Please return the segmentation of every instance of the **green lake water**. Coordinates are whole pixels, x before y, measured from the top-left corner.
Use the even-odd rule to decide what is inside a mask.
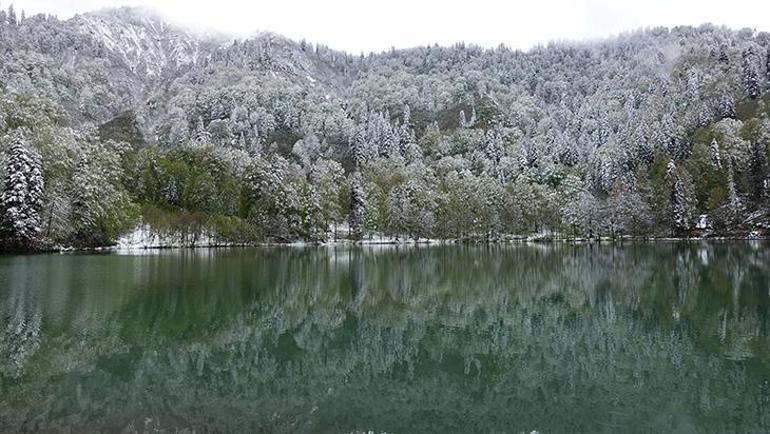
[[[0,431],[109,432],[421,433],[590,432],[770,432],[770,344],[769,333],[770,245],[759,243],[670,243],[588,246],[556,245],[236,249],[141,251],[130,254],[0,256]]]

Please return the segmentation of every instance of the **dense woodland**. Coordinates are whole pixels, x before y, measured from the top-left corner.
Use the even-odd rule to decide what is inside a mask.
[[[308,241],[375,237],[498,240],[519,236],[563,237],[764,236],[770,228],[770,34],[712,26],[645,29],[595,43],[555,43],[525,51],[458,44],[451,47],[430,46],[357,56],[271,34],[240,40],[174,28],[146,11],[122,8],[81,15],[65,21],[49,16],[26,17],[10,7],[0,12],[0,237],[3,249],[24,250],[64,246],[89,247],[109,245],[139,226],[196,239],[202,235],[233,243]]]

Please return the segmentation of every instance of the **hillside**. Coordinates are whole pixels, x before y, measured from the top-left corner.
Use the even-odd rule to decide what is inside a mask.
[[[19,215],[5,214],[3,236],[8,246],[109,244],[141,222],[166,232],[213,236],[224,241],[327,239],[330,226],[349,223],[354,239],[374,233],[400,237],[487,239],[546,232],[574,236],[764,235],[767,229],[770,59],[770,34],[712,26],[645,29],[595,43],[557,43],[524,52],[503,47],[487,49],[461,44],[450,47],[430,46],[357,56],[271,34],[240,40],[178,28],[143,9],[120,8],[84,14],[65,21],[42,15],[21,19],[11,10],[0,12],[0,125],[6,191],[22,188],[21,202],[30,235],[18,235]],[[32,172],[14,177],[14,160],[39,163],[41,198],[17,180],[35,178]]]

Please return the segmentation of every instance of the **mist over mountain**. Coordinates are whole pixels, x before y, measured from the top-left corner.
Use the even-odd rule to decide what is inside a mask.
[[[331,226],[348,225],[353,239],[373,234],[414,238],[498,239],[506,234],[555,233],[587,236],[765,234],[768,197],[770,34],[712,26],[643,29],[594,43],[554,43],[524,51],[505,48],[485,49],[460,43],[450,47],[428,46],[357,57],[322,45],[262,33],[244,41],[180,28],[141,8],[108,9],[63,20],[41,15],[21,18],[11,9],[0,12],[0,126],[6,191],[31,191],[32,173],[14,176],[25,156],[39,165],[41,194],[5,194],[4,236],[8,245],[53,244],[108,245],[140,223],[171,233],[206,233],[225,241],[329,239]],[[29,226],[29,236],[18,234],[19,220]]]

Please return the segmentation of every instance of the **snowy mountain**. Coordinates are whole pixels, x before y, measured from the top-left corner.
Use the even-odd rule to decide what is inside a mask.
[[[124,66],[134,73],[150,79],[157,79],[168,73],[184,66],[195,64],[200,60],[202,40],[180,29],[171,26],[160,18],[143,9],[121,8],[80,15],[71,20],[71,24],[81,33],[92,37],[106,48],[111,55],[121,60]]]
[[[71,182],[78,176],[110,182],[112,203],[122,209],[84,218],[83,222],[101,221],[100,236],[86,244],[108,243],[122,231],[117,214],[131,221],[133,205],[226,218],[254,237],[285,240],[317,238],[325,225],[354,219],[353,232],[472,238],[547,230],[586,234],[649,233],[678,235],[715,228],[763,233],[763,208],[770,197],[770,34],[708,25],[645,29],[594,43],[554,43],[524,52],[507,48],[486,49],[460,43],[450,47],[430,46],[359,56],[265,32],[242,41],[174,26],[145,9],[119,8],[84,14],[65,21],[42,15],[21,19],[11,10],[0,12],[0,137],[20,129],[41,156],[51,195],[44,210],[68,223],[73,217]],[[78,203],[102,203],[108,199],[93,191]],[[73,237],[64,223],[59,230],[67,236],[49,236],[54,239]]]
[[[3,66],[0,70],[0,78],[10,90],[46,96],[63,104],[76,120],[104,122],[128,110],[141,111],[152,95],[165,94],[175,80],[188,73],[196,74],[196,80],[206,79],[208,65],[227,67],[228,73],[237,68],[237,74],[227,78],[241,80],[246,75],[260,79],[278,79],[301,87],[325,89],[332,93],[342,90],[349,79],[339,75],[339,71],[329,64],[306,52],[307,46],[273,34],[260,34],[247,41],[236,41],[215,33],[192,31],[170,24],[152,12],[141,8],[117,8],[82,14],[65,21],[41,15],[28,18],[16,25],[6,24],[0,34],[0,46],[4,47]],[[42,75],[30,74],[29,69],[39,70]]]

